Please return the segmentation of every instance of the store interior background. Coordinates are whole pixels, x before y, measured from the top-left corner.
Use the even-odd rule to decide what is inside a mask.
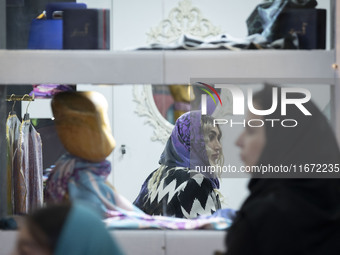
[[[164,142],[151,140],[155,128],[146,123],[147,117],[136,114],[137,103],[134,97],[134,92],[141,89],[144,84],[137,85],[121,84],[77,84],[77,90],[91,90],[101,92],[106,98],[108,102],[108,112],[113,133],[117,144],[115,150],[108,158],[112,164],[112,172],[108,179],[121,194],[131,201],[135,199],[145,178],[158,167],[158,160],[165,146]],[[111,50],[126,50],[147,45],[147,32],[159,24],[161,20],[165,19],[172,8],[177,7],[180,1],[168,0],[149,0],[145,1],[133,0],[89,0],[79,1],[87,4],[88,8],[107,8],[111,10]],[[257,4],[263,2],[258,0],[213,0],[209,1],[203,0],[192,0],[192,5],[200,9],[204,17],[208,19],[212,24],[220,28],[222,33],[241,38],[247,36],[246,20]],[[222,179],[220,192],[224,195],[224,207],[230,207],[236,209],[240,206],[248,194],[247,188],[248,176],[241,178]],[[234,143],[242,128],[232,128],[223,127],[223,145],[225,161],[238,167],[242,164],[238,156],[239,150]],[[329,114],[330,86],[324,85],[301,85],[311,90],[313,99],[323,111]],[[29,111],[31,118],[52,118],[50,100],[46,99],[33,101],[29,106]],[[330,0],[319,0],[317,8],[327,8],[327,49],[331,48],[330,4]],[[22,113],[26,112],[27,102],[22,102]],[[122,154],[122,145],[125,145],[126,153]]]

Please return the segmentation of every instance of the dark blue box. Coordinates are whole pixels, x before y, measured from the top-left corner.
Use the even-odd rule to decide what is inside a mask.
[[[299,41],[299,49],[326,49],[326,9],[304,8],[299,9],[288,9],[281,13],[278,18],[274,29],[273,34],[275,37],[274,39],[282,38],[293,32],[297,34]]]

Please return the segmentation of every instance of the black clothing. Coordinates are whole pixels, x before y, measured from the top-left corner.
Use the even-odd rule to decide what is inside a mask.
[[[296,175],[288,175],[284,178],[277,179],[275,175],[262,176],[254,175],[249,184],[250,194],[240,209],[234,222],[227,233],[226,241],[227,255],[243,255],[248,254],[257,255],[290,254],[326,255],[340,254],[340,173],[334,171],[330,174],[324,173],[304,174],[300,176]],[[334,166],[340,166],[340,152],[333,132],[327,120],[311,101],[303,105],[311,112],[312,116],[306,116],[294,105],[287,108],[287,114],[284,118],[297,120],[298,126],[291,128],[285,128],[281,126],[274,128],[270,127],[270,123],[266,123],[266,145],[259,160],[258,164],[287,165],[314,164],[330,164]],[[269,109],[271,105],[271,86],[270,85],[253,97],[263,109]],[[278,110],[266,118],[275,119],[282,119],[280,113],[281,107],[279,102]]]

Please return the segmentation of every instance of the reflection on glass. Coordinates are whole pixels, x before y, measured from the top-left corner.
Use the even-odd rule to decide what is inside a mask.
[[[159,111],[163,117],[171,123],[174,124],[175,122],[181,115],[190,110],[190,103],[196,98],[192,85],[153,85],[152,89],[154,101]]]
[[[234,167],[234,169],[238,169],[244,165],[241,159],[242,159],[239,148],[235,146],[237,139],[246,128],[246,124],[242,123],[248,123],[247,118],[249,90],[253,92],[252,97],[263,88],[263,84],[235,84],[241,90],[244,97],[244,114],[237,115],[233,115],[232,112],[227,115],[219,116],[214,118],[222,119],[219,121],[224,123],[220,125],[223,134],[221,142],[226,158],[224,166]],[[315,84],[311,85],[303,84],[274,84],[277,86],[294,89],[295,88],[303,88],[311,93],[311,97],[310,101],[317,107],[321,114],[325,116],[331,126],[334,126],[334,122],[330,117],[335,113],[333,105],[334,98],[331,92],[331,86],[324,84]],[[295,119],[298,123],[298,128],[301,124],[299,119],[292,115],[291,110],[300,112],[298,108],[292,104],[287,106],[287,115],[282,115],[280,111],[281,107],[277,106],[279,112],[278,116],[266,115],[264,123],[268,124],[270,119],[277,119],[281,121],[275,122],[275,128],[281,128],[285,131],[290,129],[288,128],[282,128],[282,121],[288,119]],[[270,93],[269,102],[264,109],[270,109],[273,96]],[[262,121],[253,121],[251,125],[257,125]],[[294,94],[288,93],[288,98],[294,98]],[[283,122],[288,125],[292,125],[293,122]],[[239,177],[247,176],[240,172]],[[259,119],[259,117],[254,116],[250,119]],[[222,98],[223,103],[223,107],[228,106],[224,102]],[[221,93],[222,95],[225,89],[222,89]],[[306,109],[310,106],[306,103]],[[280,98],[277,102],[281,102]],[[281,133],[282,136],[285,133]]]

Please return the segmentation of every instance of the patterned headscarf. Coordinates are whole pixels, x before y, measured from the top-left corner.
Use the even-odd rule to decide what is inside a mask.
[[[201,125],[201,111],[192,111],[184,114],[179,117],[176,122],[175,126],[162,154],[159,163],[168,167],[186,167],[195,170],[197,166],[201,167],[210,166],[205,144],[203,131]],[[208,174],[210,173],[205,173],[213,182],[215,187],[219,187],[218,179],[213,177]]]
[[[163,152],[160,159],[159,163],[171,167],[187,167],[191,169],[195,169],[195,166],[206,166],[210,165],[206,151],[203,132],[201,128],[201,115],[199,111],[192,111],[184,114],[177,119],[175,126]]]

